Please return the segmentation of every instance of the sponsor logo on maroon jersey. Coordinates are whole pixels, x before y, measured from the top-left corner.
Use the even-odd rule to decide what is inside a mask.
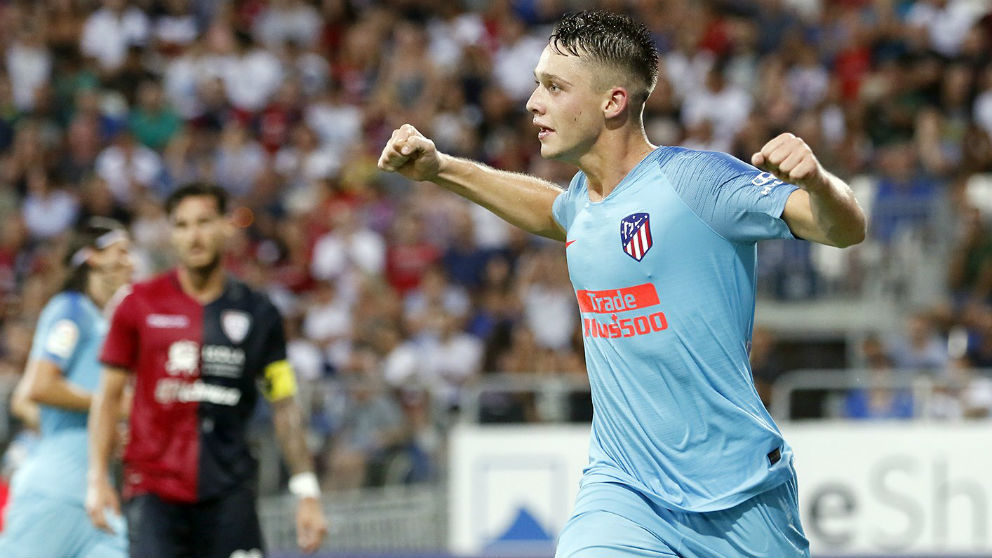
[[[198,345],[195,341],[187,340],[172,342],[168,349],[168,360],[165,366],[166,370],[169,374],[174,376],[178,375],[191,376],[195,375],[198,371],[199,359],[199,349]]]
[[[162,378],[155,384],[155,401],[161,404],[197,402],[205,402],[227,406],[235,406],[240,401],[241,393],[240,389],[210,384],[197,380],[191,382],[180,378]]]
[[[186,328],[191,324],[188,316],[184,315],[154,314],[149,314],[146,318],[146,322],[149,327],[156,328],[168,328],[175,329]]]

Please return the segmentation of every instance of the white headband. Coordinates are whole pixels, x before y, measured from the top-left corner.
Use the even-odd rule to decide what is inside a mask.
[[[128,235],[124,230],[118,229],[114,229],[98,237],[94,241],[94,245],[97,249],[102,250],[120,241],[128,240]],[[70,266],[74,268],[78,267],[86,262],[93,253],[93,249],[89,246],[78,249],[72,256],[70,260]]]
[[[75,252],[72,256],[70,260],[70,266],[74,268],[78,267],[85,263],[93,253],[92,249],[89,247],[83,247]]]
[[[94,244],[97,249],[103,250],[117,242],[127,240],[128,236],[124,230],[120,229],[114,229],[96,238]]]

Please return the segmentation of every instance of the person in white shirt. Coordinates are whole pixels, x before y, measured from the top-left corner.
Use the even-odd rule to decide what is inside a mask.
[[[149,23],[146,15],[138,7],[128,7],[126,0],[103,0],[103,7],[90,15],[85,22],[81,39],[80,49],[86,55],[96,58],[102,71],[111,73],[119,69],[124,62],[129,46],[145,44],[149,34]]]

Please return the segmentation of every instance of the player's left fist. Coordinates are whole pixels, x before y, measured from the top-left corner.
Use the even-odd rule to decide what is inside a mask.
[[[753,154],[751,160],[753,165],[774,175],[780,180],[797,185],[807,190],[815,190],[826,183],[825,174],[817,159],[808,145],[800,138],[791,133],[783,133],[766,143],[759,152]]]

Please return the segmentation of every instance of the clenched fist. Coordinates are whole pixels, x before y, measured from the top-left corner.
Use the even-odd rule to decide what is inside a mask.
[[[413,126],[409,124],[405,124],[399,128],[394,130],[390,139],[385,146],[378,161],[378,168],[386,171],[395,172],[413,180],[431,180],[439,174],[441,166],[441,157],[436,148],[434,142],[424,136]]]
[[[800,138],[790,133],[783,133],[771,140],[762,147],[761,151],[752,155],[751,161],[754,166],[771,173],[781,180],[798,186],[808,191],[816,191],[827,186],[826,174],[809,146]]]

